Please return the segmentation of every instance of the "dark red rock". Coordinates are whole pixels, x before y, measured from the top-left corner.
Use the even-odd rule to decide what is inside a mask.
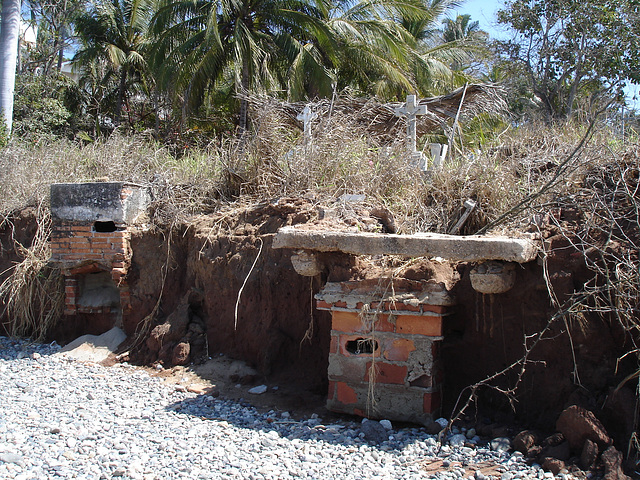
[[[556,458],[551,457],[547,457],[542,464],[542,468],[546,471],[549,471],[556,475],[562,470],[566,468],[565,462]]]
[[[525,430],[518,433],[514,438],[512,442],[513,449],[520,452],[524,455],[527,455],[530,449],[536,444],[537,440],[536,435],[532,432],[528,430]]]
[[[592,412],[582,407],[574,405],[564,410],[561,414],[556,424],[557,430],[561,432],[567,440],[572,451],[578,454],[581,453],[586,439],[593,441],[603,450],[612,444],[612,440],[607,433],[604,427]]]
[[[622,453],[617,450],[612,445],[602,453],[601,458],[604,468],[604,480],[631,480],[624,472],[622,468],[622,463],[623,457]]]
[[[172,360],[172,364],[177,365],[184,365],[188,363],[190,354],[190,347],[189,343],[182,342],[177,344],[173,350]]]
[[[544,447],[541,453],[541,457],[550,457],[565,461],[569,459],[571,455],[569,443],[565,441],[558,445],[554,446],[548,446]]]
[[[597,458],[599,452],[598,445],[594,442],[588,439],[586,439],[584,444],[580,459],[580,465],[583,470],[590,470],[593,466]]]
[[[558,432],[545,438],[543,442],[544,447],[545,446],[557,446],[564,442],[565,438],[563,434]]]

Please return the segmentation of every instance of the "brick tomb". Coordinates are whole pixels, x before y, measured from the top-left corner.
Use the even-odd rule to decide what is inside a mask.
[[[439,415],[442,396],[442,369],[439,358],[439,345],[443,338],[442,323],[454,302],[442,284],[430,282],[407,282],[391,287],[389,279],[372,279],[356,282],[329,283],[315,296],[317,309],[330,311],[332,315],[331,343],[328,369],[329,389],[327,407],[333,411],[377,418],[424,423]],[[387,290],[388,294],[376,293]]]
[[[102,330],[121,325],[123,316],[130,310],[130,295],[126,277],[132,254],[130,244],[131,232],[138,224],[150,200],[147,190],[141,186],[119,182],[103,183],[51,184],[51,211],[52,215],[51,262],[60,267],[65,278],[65,316],[90,315],[95,318],[102,318],[97,323]]]

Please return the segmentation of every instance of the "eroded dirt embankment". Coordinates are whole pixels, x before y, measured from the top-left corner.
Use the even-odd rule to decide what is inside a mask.
[[[124,329],[132,340],[130,359],[142,364],[198,361],[220,353],[247,361],[263,375],[295,383],[299,388],[325,394],[330,332],[330,314],[313,308],[313,296],[326,282],[386,276],[419,280],[432,278],[446,283],[458,300],[454,314],[446,318],[442,356],[445,379],[444,414],[450,413],[464,388],[510,365],[522,357],[526,346],[545,327],[554,312],[541,263],[534,262],[518,267],[515,287],[504,295],[482,295],[472,290],[469,278],[470,263],[451,264],[421,259],[405,263],[405,259],[355,258],[331,253],[325,260],[326,271],[313,279],[296,274],[290,262],[291,251],[271,249],[272,237],[281,226],[319,221],[332,228],[385,228],[385,222],[363,207],[331,219],[309,199],[281,200],[201,217],[170,231],[139,231],[131,240],[133,256],[127,279],[131,291],[132,313],[125,317]],[[585,310],[585,321],[580,325],[559,320],[552,325],[546,340],[536,346],[526,366],[514,405],[518,420],[545,428],[552,427],[561,410],[574,402],[597,412],[621,446],[629,436],[633,417],[634,395],[630,385],[612,396],[613,389],[635,366],[623,361],[616,370],[616,361],[628,348],[626,336],[618,324]],[[547,233],[548,277],[559,299],[582,289],[590,274],[580,253],[572,250],[565,237],[550,229]],[[36,226],[32,215],[26,213],[14,217],[15,228],[2,227],[2,265],[4,270],[17,258],[12,247],[11,235],[27,246]],[[489,420],[513,420],[506,396],[489,388],[480,390],[480,414]],[[515,368],[494,383],[507,390],[517,379],[521,369]],[[79,323],[69,330],[63,320],[55,334],[62,337],[79,334]],[[87,316],[82,333],[95,333]]]

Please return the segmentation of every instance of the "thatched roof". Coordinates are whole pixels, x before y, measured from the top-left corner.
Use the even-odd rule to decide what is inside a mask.
[[[270,108],[279,109],[284,122],[302,129],[304,124],[296,118],[308,105],[318,116],[318,123],[331,118],[346,117],[373,134],[381,136],[396,136],[398,129],[406,129],[406,122],[395,114],[395,109],[405,104],[401,102],[381,103],[375,99],[341,97],[334,101],[327,99],[309,102],[286,103],[267,96],[247,96],[253,117],[259,116],[259,111]],[[427,105],[427,114],[417,117],[417,135],[446,131],[446,125],[452,123],[455,118],[462,99],[462,106],[460,110],[460,121],[466,121],[481,113],[499,114],[506,112],[505,92],[502,87],[492,84],[470,84],[445,95],[419,100],[419,105]]]

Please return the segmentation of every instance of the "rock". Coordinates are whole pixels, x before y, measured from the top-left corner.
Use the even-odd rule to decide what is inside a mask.
[[[8,452],[4,452],[6,453],[0,453],[0,461],[1,461],[5,463],[11,463],[21,465],[23,461],[23,459],[21,455],[16,454]]]
[[[269,388],[265,385],[259,385],[248,390],[248,393],[256,395],[264,394],[267,390]]]
[[[426,422],[425,423],[425,428],[426,432],[430,435],[436,435],[440,433],[444,427],[442,427],[440,423],[433,421],[428,421]]]
[[[379,423],[387,430],[392,430],[392,425],[391,421],[387,420],[388,419],[384,419],[379,421]]]
[[[441,429],[443,429],[447,427],[449,423],[447,419],[441,417],[441,418],[436,419],[435,422],[436,423],[440,425]]]
[[[175,365],[185,365],[188,363],[190,355],[190,344],[185,342],[181,342],[176,345],[173,350],[172,357],[172,363]]]
[[[465,445],[467,439],[466,435],[462,434],[455,434],[457,435],[452,435],[449,439],[449,444],[452,446],[457,447],[461,447]]]
[[[499,452],[508,452],[511,448],[511,440],[506,437],[498,437],[491,440],[490,444],[491,450]]]
[[[622,470],[623,454],[614,448],[616,447],[610,446],[602,453],[601,458],[604,468],[604,480],[631,480]]]
[[[541,455],[543,458],[550,457],[565,461],[566,461],[570,458],[571,454],[569,443],[565,441],[558,445],[554,446],[547,446],[542,449]]]
[[[528,430],[525,430],[518,433],[514,438],[512,443],[514,450],[521,452],[523,455],[527,455],[530,449],[535,445],[537,440],[536,435],[532,432]]]
[[[477,433],[475,428],[470,428],[465,434],[468,440],[469,439],[473,439],[476,435]]]
[[[544,439],[543,444],[543,445],[548,446],[555,446],[559,445],[566,440],[562,433],[556,433],[554,434],[549,436]]]
[[[566,468],[565,462],[559,459],[555,458],[547,457],[542,464],[542,468],[547,471],[552,472],[555,476],[562,470]]]
[[[581,453],[585,440],[588,439],[596,443],[602,450],[611,445],[612,441],[601,423],[592,412],[576,405],[572,405],[563,411],[557,421],[556,426],[557,430],[561,432],[567,440],[572,450],[577,453]]]
[[[599,451],[597,444],[591,440],[587,439],[584,444],[582,452],[580,458],[580,465],[583,470],[590,470],[594,465],[598,455]]]
[[[112,473],[112,477],[121,477],[125,476],[126,472],[126,469],[123,467],[119,467]]]
[[[378,444],[388,440],[389,435],[386,429],[378,422],[374,420],[370,420],[361,424],[361,431],[364,435],[364,438],[369,441],[374,442]]]

